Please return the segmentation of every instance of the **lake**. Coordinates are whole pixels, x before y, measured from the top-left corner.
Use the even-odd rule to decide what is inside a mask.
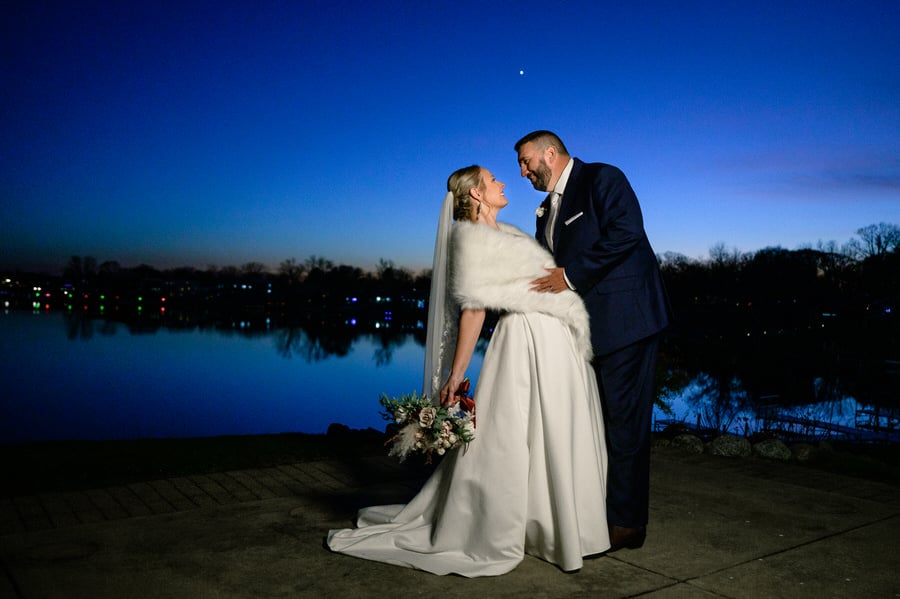
[[[332,422],[356,428],[385,428],[378,401],[381,392],[394,396],[421,390],[424,331],[378,331],[317,335],[301,328],[276,327],[264,319],[221,321],[212,324],[146,319],[127,323],[59,312],[10,310],[0,313],[0,380],[3,386],[0,404],[0,442],[200,437],[226,435],[271,434],[287,432],[324,433]],[[656,421],[681,420],[692,424],[716,416],[719,427],[743,434],[758,427],[761,414],[746,401],[716,402],[706,396],[705,374],[694,374],[688,382],[666,396],[672,415],[656,409]],[[827,420],[842,426],[852,426],[863,404],[852,397],[839,395],[823,402],[782,409],[780,413]],[[482,356],[476,353],[468,374],[476,380]],[[730,395],[741,399],[739,383]]]
[[[213,328],[142,327],[109,320],[71,317],[60,313],[9,311],[0,314],[0,373],[4,393],[0,408],[0,440],[7,442],[71,439],[116,439],[185,437],[292,432],[325,433],[329,424],[337,422],[354,428],[385,427],[377,400],[382,392],[395,395],[421,390],[424,347],[408,335],[406,342],[386,347],[376,335],[359,335],[348,349],[335,353],[313,341],[301,330],[266,328],[239,321]],[[477,355],[472,367],[481,366]]]

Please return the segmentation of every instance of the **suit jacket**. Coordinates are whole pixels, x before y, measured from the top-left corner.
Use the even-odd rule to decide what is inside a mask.
[[[554,232],[555,247],[554,258],[583,299],[590,317],[591,339],[595,355],[604,355],[659,332],[668,325],[670,311],[669,302],[657,260],[644,230],[641,210],[637,198],[623,172],[614,166],[600,163],[585,163],[576,158],[561,202]],[[548,209],[536,220],[536,239],[546,248],[545,228],[549,214]]]

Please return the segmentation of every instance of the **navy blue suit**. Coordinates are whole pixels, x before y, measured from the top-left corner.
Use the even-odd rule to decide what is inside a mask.
[[[670,308],[658,263],[645,232],[639,202],[623,172],[616,167],[600,163],[584,163],[576,158],[561,202],[554,232],[554,258],[584,301],[590,317],[591,337],[595,358],[593,364],[602,396],[609,457],[607,515],[610,524],[634,528],[646,526],[649,498],[650,424],[655,391],[653,382],[659,334],[668,325]],[[537,240],[546,247],[545,228],[550,213],[546,200],[544,214],[537,218]]]

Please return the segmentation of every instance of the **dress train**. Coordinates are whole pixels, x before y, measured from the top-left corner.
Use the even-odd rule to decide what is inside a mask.
[[[539,313],[508,313],[501,317],[485,355],[476,388],[477,424],[475,441],[448,454],[410,503],[363,508],[359,513],[356,529],[331,530],[327,542],[332,550],[367,559],[443,574],[454,573],[469,577],[497,575],[512,571],[528,553],[570,572],[582,567],[583,556],[600,553],[610,548],[605,511],[606,454],[601,410],[595,378],[589,364],[580,356],[570,329],[556,318]]]

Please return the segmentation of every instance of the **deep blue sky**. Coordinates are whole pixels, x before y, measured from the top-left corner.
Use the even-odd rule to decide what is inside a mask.
[[[312,254],[370,269],[380,258],[414,269],[430,266],[435,218],[450,171],[479,162],[506,183],[510,205],[500,218],[532,232],[534,208],[543,197],[519,176],[513,144],[523,134],[538,128],[554,129],[578,158],[614,163],[625,171],[638,194],[654,250],[704,258],[716,242],[747,252],[773,245],[791,249],[824,241],[847,242],[860,227],[881,222],[900,224],[900,7],[896,0],[835,1],[671,2],[362,2],[337,0],[266,2],[53,2],[17,0],[3,4],[0,34],[0,267],[58,269],[75,254],[155,267],[229,265],[258,261],[274,268],[287,257],[303,261]]]

